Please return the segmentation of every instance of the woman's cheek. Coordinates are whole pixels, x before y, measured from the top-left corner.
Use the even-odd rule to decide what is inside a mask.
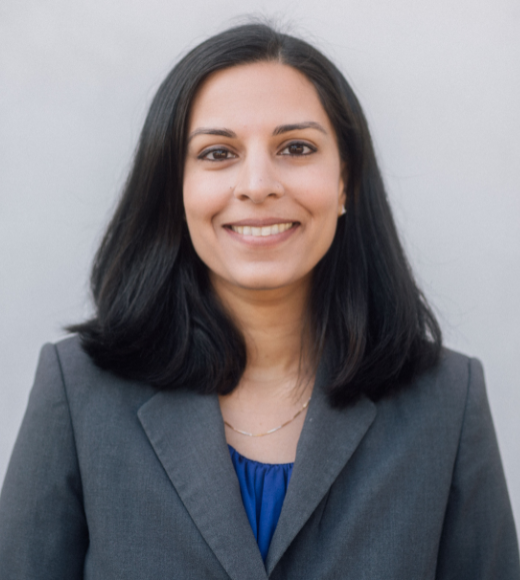
[[[220,184],[218,180],[207,178],[200,178],[196,180],[187,180],[184,184],[184,192],[183,197],[186,214],[189,222],[191,218],[208,222],[225,207],[227,200],[226,190],[224,184]]]

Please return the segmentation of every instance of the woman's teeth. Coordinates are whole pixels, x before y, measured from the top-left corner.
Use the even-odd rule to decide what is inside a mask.
[[[242,226],[236,226],[232,225],[230,226],[232,230],[242,235],[247,236],[268,236],[278,234],[283,232],[289,229],[293,226],[293,222],[284,223],[276,224],[269,226],[260,227]]]

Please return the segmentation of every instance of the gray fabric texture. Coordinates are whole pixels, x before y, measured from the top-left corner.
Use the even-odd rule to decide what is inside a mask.
[[[331,409],[322,390],[327,381],[327,370],[321,366],[298,446],[295,464],[282,512],[264,565],[242,504],[239,486],[228,451],[217,396],[201,396],[185,390],[158,392],[148,385],[124,380],[97,368],[80,347],[77,336],[42,349],[35,381],[0,497],[0,580],[143,580],[148,579],[317,580],[334,579],[373,580],[520,580],[518,545],[506,485],[485,390],[480,362],[445,349],[440,367],[424,375],[400,393],[375,403],[365,398],[346,410]]]

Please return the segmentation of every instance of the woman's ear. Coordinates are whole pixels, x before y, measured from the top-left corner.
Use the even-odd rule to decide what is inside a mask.
[[[341,172],[342,178],[341,176],[339,185],[338,206],[338,218],[346,213],[346,206],[347,196],[346,191],[347,187],[346,174],[346,170],[345,163],[342,163],[341,168]]]

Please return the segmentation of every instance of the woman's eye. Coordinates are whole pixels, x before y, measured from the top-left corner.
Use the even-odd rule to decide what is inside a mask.
[[[236,156],[232,152],[226,149],[222,148],[213,149],[208,151],[203,152],[198,158],[213,161],[222,161],[230,159]]]
[[[301,142],[296,142],[288,145],[281,151],[281,155],[301,156],[308,155],[316,151],[316,149],[305,143]]]

